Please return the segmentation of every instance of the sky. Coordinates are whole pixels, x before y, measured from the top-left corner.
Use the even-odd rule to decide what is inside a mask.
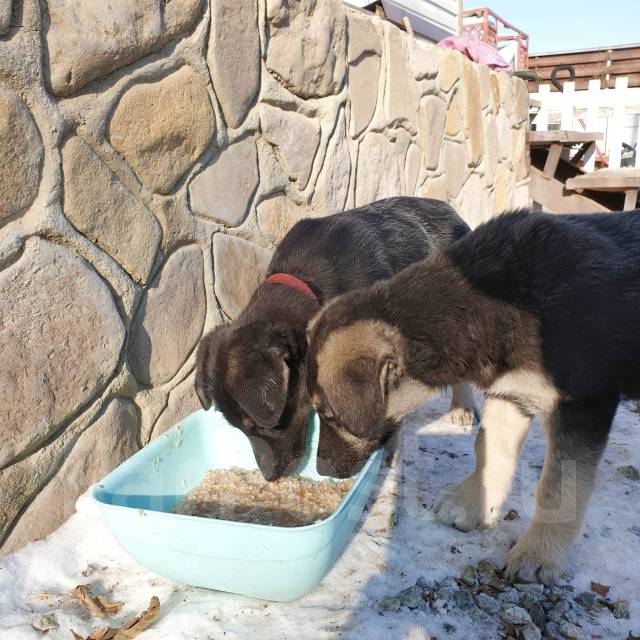
[[[487,6],[501,17],[530,36],[530,54],[627,44],[640,42],[640,0],[481,0],[477,2],[473,0],[464,0],[464,8]]]

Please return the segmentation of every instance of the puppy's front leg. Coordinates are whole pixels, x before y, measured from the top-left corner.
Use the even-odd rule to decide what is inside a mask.
[[[467,384],[461,383],[452,386],[452,398],[448,416],[452,423],[462,426],[472,425],[474,420],[478,418],[478,413],[471,386]]]
[[[550,585],[558,579],[563,569],[567,551],[580,529],[585,511],[593,488],[598,462],[604,450],[618,400],[607,399],[601,402],[578,403],[561,402],[552,414],[543,420],[547,441],[547,447],[541,480],[536,493],[536,508],[532,523],[507,555],[507,576],[526,581],[540,581]]]
[[[498,397],[486,396],[480,428],[475,442],[476,460],[476,468],[472,474],[455,487],[444,490],[436,503],[435,512],[437,519],[464,531],[491,523],[496,516],[508,493],[522,446],[531,423],[532,416],[524,413],[513,403]]]

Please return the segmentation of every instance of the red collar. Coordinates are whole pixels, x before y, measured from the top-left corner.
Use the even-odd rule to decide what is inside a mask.
[[[275,273],[268,277],[265,282],[273,284],[281,284],[289,287],[302,293],[319,305],[320,303],[310,287],[303,281],[293,275],[282,273]]]

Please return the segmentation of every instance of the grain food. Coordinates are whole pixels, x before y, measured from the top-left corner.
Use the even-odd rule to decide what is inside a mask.
[[[209,470],[201,483],[188,493],[173,509],[174,513],[235,521],[288,527],[303,526],[326,518],[334,512],[353,484],[352,480],[334,481],[330,480],[316,481],[298,476],[287,477],[271,482],[266,481],[259,471],[242,469],[235,468]]]

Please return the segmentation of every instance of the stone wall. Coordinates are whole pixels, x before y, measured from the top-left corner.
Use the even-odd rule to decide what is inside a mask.
[[[339,0],[135,0],[113,3],[79,0],[0,0],[0,539],[4,553],[45,535],[72,513],[77,495],[140,447],[199,406],[193,391],[194,351],[202,332],[238,313],[263,275],[274,245],[295,221],[305,216],[320,216],[391,195],[413,194],[450,200],[473,227],[504,208],[528,201],[528,168],[525,150],[527,95],[525,84],[471,63],[458,54],[415,41],[390,23],[345,8]]]

